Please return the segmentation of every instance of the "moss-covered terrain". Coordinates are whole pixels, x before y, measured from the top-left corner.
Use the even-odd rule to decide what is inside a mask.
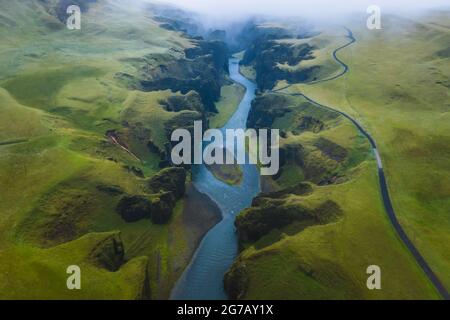
[[[222,218],[218,207],[208,197],[198,192],[191,182],[190,167],[174,167],[170,160],[170,135],[175,128],[193,129],[194,120],[203,120],[206,128],[222,128],[237,108],[245,90],[227,77],[229,50],[226,33],[217,29],[204,37],[195,36],[201,27],[184,12],[160,5],[130,5],[120,0],[28,0],[0,2],[0,241],[0,299],[167,299],[173,286],[189,262],[204,234]],[[349,31],[340,27],[313,28],[296,20],[250,22],[230,46],[242,59],[241,73],[258,83],[259,91],[248,120],[247,127],[281,129],[280,170],[276,176],[261,178],[262,192],[235,220],[241,253],[224,278],[225,289],[232,299],[436,299],[440,296],[397,235],[386,214],[381,197],[376,162],[366,137],[344,116],[310,102],[306,97],[352,116],[376,139],[382,159],[394,208],[403,227],[444,285],[450,288],[449,225],[449,76],[449,12],[442,11],[408,19],[397,16],[384,16],[383,31],[368,31],[359,16],[347,23],[357,40],[349,47]],[[209,168],[217,178],[231,184],[239,184],[243,176],[237,166],[216,166]],[[66,8],[69,3],[82,7],[82,30],[72,32],[65,27]],[[382,290],[368,290],[366,268],[373,264],[382,268]],[[75,264],[81,268],[82,290],[67,290],[67,267]],[[339,47],[338,57],[349,66],[347,74],[333,56]]]
[[[230,298],[240,299],[436,299],[440,296],[396,234],[386,215],[379,189],[376,163],[367,140],[348,119],[330,110],[319,107],[298,94],[302,93],[323,104],[351,114],[374,135],[385,158],[388,180],[394,183],[390,188],[402,223],[440,276],[445,282],[449,273],[442,269],[448,247],[445,234],[437,235],[446,223],[438,218],[449,206],[440,194],[440,185],[427,187],[427,197],[436,197],[436,201],[426,203],[418,198],[403,207],[399,205],[407,194],[410,200],[421,181],[440,181],[446,177],[445,166],[440,160],[445,148],[430,149],[435,145],[424,142],[419,149],[416,138],[406,139],[420,150],[427,148],[434,156],[427,159],[436,171],[418,170],[416,157],[404,156],[392,158],[404,150],[405,139],[390,135],[408,118],[418,126],[404,127],[403,133],[432,137],[430,130],[439,130],[440,142],[445,141],[445,93],[445,57],[443,41],[448,35],[448,29],[434,27],[443,17],[429,15],[427,25],[393,16],[383,31],[370,33],[355,22],[351,27],[360,42],[339,52],[339,57],[349,65],[351,71],[331,81],[320,82],[342,73],[341,66],[333,58],[333,51],[349,42],[347,29],[325,29],[308,34],[279,23],[265,23],[257,27],[243,62],[245,68],[256,70],[256,80],[261,91],[254,103],[248,122],[248,127],[281,129],[280,149],[281,169],[277,176],[262,178],[263,193],[235,221],[241,249],[239,257],[223,279]],[[366,286],[366,268],[373,264],[381,266],[383,273],[383,290],[369,291]],[[397,64],[405,67],[404,76],[389,70],[389,66]],[[422,203],[419,229],[417,210],[413,210],[412,203]],[[410,89],[417,82],[422,83],[421,97]],[[411,46],[424,51],[420,58],[410,50]],[[404,66],[405,57],[414,62],[414,69]],[[403,52],[393,43],[401,36]],[[393,90],[398,93],[394,97],[384,96]],[[435,235],[433,242],[424,227]],[[436,119],[436,125],[430,125],[429,117]],[[373,64],[373,68],[367,65],[367,55]],[[440,227],[433,227],[436,219],[440,221]],[[408,191],[404,185],[417,185]],[[435,72],[420,72],[421,67]],[[368,102],[367,92],[374,96]]]
[[[0,298],[59,299],[134,299],[167,298],[174,283],[189,261],[202,236],[221,219],[219,209],[191,186],[189,168],[172,168],[169,157],[169,139],[172,129],[192,125],[192,119],[206,119],[216,113],[216,104],[222,99],[221,87],[230,83],[226,78],[227,51],[224,42],[194,39],[175,29],[167,30],[150,7],[131,5],[116,0],[70,1],[82,7],[82,30],[70,31],[65,26],[67,1],[47,0],[26,0],[0,3],[0,173]],[[66,268],[71,265],[80,265],[82,274],[82,291],[69,291],[66,286]]]
[[[292,87],[290,92],[302,92],[321,103],[332,105],[349,114],[362,123],[377,141],[383,161],[394,208],[402,225],[431,267],[448,290],[450,286],[448,231],[449,225],[448,214],[450,206],[448,194],[449,178],[448,153],[449,139],[448,104],[449,56],[445,54],[449,43],[448,11],[428,13],[419,18],[412,19],[396,16],[389,16],[385,18],[384,32],[369,33],[354,27],[355,21],[349,27],[355,29],[355,36],[358,40],[355,45],[341,52],[341,58],[347,62],[351,70],[346,76],[338,80],[312,86],[298,85]]]

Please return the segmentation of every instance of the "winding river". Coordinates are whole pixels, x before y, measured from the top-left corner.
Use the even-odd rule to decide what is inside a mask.
[[[218,204],[223,213],[223,221],[214,227],[205,237],[190,264],[172,292],[172,299],[225,299],[226,297],[223,287],[223,276],[232,263],[237,254],[237,240],[234,231],[234,222],[236,214],[250,205],[252,200],[260,191],[259,172],[255,166],[247,165],[242,167],[244,175],[243,183],[239,186],[229,186],[219,181],[203,166],[194,168],[194,183],[199,190],[206,194]],[[450,300],[449,292],[405,232],[398,219],[392,204],[381,157],[374,139],[354,118],[334,107],[324,105],[301,93],[291,93],[285,92],[292,86],[291,84],[271,92],[293,96],[301,96],[311,103],[320,108],[335,112],[348,119],[369,142],[374,153],[378,168],[379,185],[385,210],[392,225],[400,239],[412,255],[429,280],[444,299]],[[245,96],[241,102],[237,111],[223,129],[232,128],[245,128],[252,101],[255,97],[256,85],[241,75],[239,71],[239,60],[230,58],[230,75],[233,80],[245,86],[247,90]],[[341,77],[350,71],[348,65],[338,58],[337,53],[341,50],[355,43],[356,40],[351,30],[347,29],[349,42],[333,51],[333,59],[344,68],[339,74],[328,78],[309,83],[310,84],[334,80]]]
[[[211,300],[226,299],[223,283],[223,276],[232,264],[238,253],[238,244],[234,225],[235,217],[244,209],[250,206],[253,199],[260,191],[260,178],[258,168],[254,165],[240,165],[243,173],[241,185],[231,186],[219,180],[203,165],[193,167],[193,181],[197,189],[208,196],[217,203],[222,213],[223,220],[209,231],[203,239],[192,260],[172,291],[171,298],[178,300]],[[235,113],[221,130],[232,129],[245,129],[248,116],[257,86],[242,75],[239,70],[239,60],[232,57],[229,61],[230,78],[246,88],[246,92]]]

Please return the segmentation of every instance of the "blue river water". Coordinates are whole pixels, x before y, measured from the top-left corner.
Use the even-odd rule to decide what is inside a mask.
[[[240,185],[231,186],[218,180],[203,164],[193,167],[193,183],[199,191],[209,196],[220,208],[223,217],[222,221],[210,230],[205,236],[190,263],[172,291],[171,299],[182,300],[213,300],[226,299],[223,282],[223,276],[232,264],[238,253],[238,245],[234,223],[236,215],[246,208],[250,206],[253,198],[261,191],[259,169],[254,165],[240,165],[244,176]],[[221,130],[232,129],[245,129],[247,120],[253,99],[255,98],[256,84],[244,77],[239,71],[239,60],[232,57],[229,61],[229,69],[232,80],[246,87],[246,92],[235,113]]]

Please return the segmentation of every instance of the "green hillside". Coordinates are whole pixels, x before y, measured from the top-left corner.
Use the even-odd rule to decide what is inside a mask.
[[[218,205],[194,187],[190,167],[173,167],[170,156],[172,130],[179,128],[193,129],[193,121],[204,120],[205,128],[222,128],[238,108],[245,89],[228,76],[228,59],[234,47],[241,62],[241,72],[259,86],[246,124],[250,129],[280,128],[280,171],[274,176],[260,178],[262,190],[250,206],[238,215],[235,223],[240,252],[224,279],[225,290],[231,299],[438,299],[442,298],[395,230],[383,206],[377,164],[370,142],[344,114],[356,120],[373,137],[380,152],[394,208],[402,227],[446,288],[450,291],[450,213],[450,127],[449,70],[450,12],[441,10],[414,17],[383,15],[383,30],[368,31],[362,17],[351,17],[344,26],[314,26],[302,20],[261,17],[242,25],[242,31],[232,43],[225,43],[237,30],[207,30],[189,13],[136,0],[27,0],[0,2],[0,262],[0,299],[168,299],[177,280],[190,262],[204,234],[222,219]],[[216,178],[231,186],[243,183],[243,170],[239,167],[214,165],[208,167]],[[81,30],[67,30],[65,10],[70,1],[82,8]],[[382,270],[382,290],[368,290],[366,268],[377,264]],[[74,264],[81,268],[82,290],[68,290],[66,269]],[[206,31],[202,36],[191,30]]]
[[[350,68],[348,73],[331,81],[319,82],[339,74],[339,64],[332,58],[332,51],[350,41],[344,28],[330,28],[305,37],[281,36],[274,41],[253,46],[251,50],[260,50],[256,60],[247,59],[244,66],[265,73],[258,83],[261,89],[273,89],[267,85],[273,82],[276,93],[265,93],[255,101],[249,123],[253,127],[281,128],[282,171],[277,177],[262,180],[266,192],[238,217],[236,224],[243,251],[224,279],[230,297],[244,299],[438,299],[439,295],[399,238],[388,219],[382,203],[375,161],[367,141],[350,121],[337,114],[312,104],[296,94],[301,93],[322,104],[347,113],[358,120],[374,137],[381,152],[394,205],[403,227],[443,282],[449,287],[447,231],[449,206],[445,180],[449,174],[446,149],[448,134],[448,55],[445,47],[448,42],[448,28],[442,15],[428,15],[424,21],[413,21],[398,17],[387,17],[382,31],[370,32],[359,21],[348,25],[358,42],[340,51],[338,55]],[[366,268],[374,264],[382,268],[382,290],[368,291]],[[287,62],[282,62],[275,52],[283,52]],[[303,46],[299,63],[294,52]],[[273,65],[270,75],[262,66]],[[301,187],[300,182],[306,182],[309,188]]]
[[[196,48],[200,44],[178,32],[161,27],[148,8],[112,0],[93,1],[83,8],[82,30],[69,31],[59,11],[64,2],[29,0],[24,1],[3,1],[0,5],[0,171],[0,260],[4,262],[0,267],[0,298],[103,299],[167,298],[174,283],[188,262],[203,234],[220,219],[218,209],[211,209],[207,199],[192,191],[189,197],[178,193],[167,180],[175,178],[170,171],[160,171],[166,182],[154,175],[167,166],[166,146],[170,127],[189,119],[204,117],[203,101],[192,92],[181,93],[179,88],[170,86],[156,90],[146,90],[140,84],[144,76],[158,78],[157,69],[165,65],[186,65],[185,50]],[[140,196],[152,206],[152,218],[129,222],[118,213],[118,203],[131,196]],[[92,256],[112,234],[123,252],[116,252],[106,245],[102,254],[118,261],[112,269],[98,263]],[[78,292],[66,290],[66,267],[79,264],[82,270],[82,290]],[[193,68],[196,63],[213,66],[201,53],[189,60]],[[171,100],[196,109],[170,110]],[[185,222],[203,217],[204,223],[197,227]],[[160,224],[156,214],[170,215],[168,222]],[[193,98],[199,106],[183,102]],[[197,203],[197,210],[192,210],[191,202]]]
[[[386,19],[384,32],[365,32],[355,29],[358,42],[351,49],[342,52],[341,58],[348,62],[352,71],[345,77],[336,81],[313,86],[298,86],[291,90],[299,90],[323,103],[336,106],[361,121],[376,139],[383,159],[393,203],[400,220],[412,240],[446,286],[450,288],[448,233],[449,222],[448,209],[450,207],[448,186],[450,169],[447,161],[449,153],[449,127],[448,123],[449,97],[449,65],[448,44],[450,37],[450,30],[448,24],[448,12],[439,14],[430,14],[421,21],[410,20],[399,17],[390,17]]]

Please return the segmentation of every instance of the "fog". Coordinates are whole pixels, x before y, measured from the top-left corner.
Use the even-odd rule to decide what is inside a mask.
[[[389,13],[414,14],[420,13],[426,10],[441,7],[449,7],[449,0],[428,0],[424,1],[406,0],[165,0],[161,2],[170,3],[177,6],[206,15],[218,21],[229,21],[238,20],[249,16],[262,15],[291,16],[295,16],[306,17],[312,19],[331,20],[342,17],[348,14],[356,13],[365,14],[367,9],[370,5],[378,5],[382,12]]]

